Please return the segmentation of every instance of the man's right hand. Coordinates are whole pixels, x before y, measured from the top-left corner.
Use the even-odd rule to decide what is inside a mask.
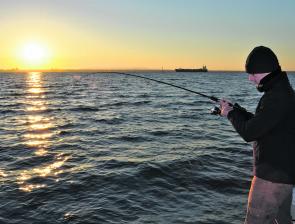
[[[226,117],[227,117],[229,112],[233,110],[233,106],[232,103],[224,99],[222,99],[219,101],[221,113],[220,114],[221,116]]]

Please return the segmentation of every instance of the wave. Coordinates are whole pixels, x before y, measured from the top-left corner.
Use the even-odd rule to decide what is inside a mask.
[[[96,122],[110,125],[116,125],[121,124],[125,122],[125,120],[119,117],[112,117],[108,118],[100,118],[92,119]]]
[[[101,106],[106,107],[110,107],[117,106],[115,107],[126,106],[138,106],[142,105],[149,104],[152,102],[147,100],[145,101],[138,101],[132,102],[128,101],[120,102],[109,103],[101,105]]]
[[[190,191],[194,191],[199,190],[206,191],[210,190],[213,191],[231,193],[236,193],[236,191],[240,191],[249,189],[250,183],[250,178],[246,179],[232,176],[221,173],[217,176],[215,172],[210,172],[210,167],[201,163],[193,171],[193,167],[189,162],[183,166],[175,167],[171,163],[169,167],[156,167],[150,166],[141,171],[138,175],[152,184],[163,187],[172,191],[176,188],[181,188]]]
[[[15,110],[8,109],[4,110],[0,110],[0,114],[4,114],[17,113],[21,112],[21,110]]]
[[[163,131],[157,130],[159,131],[153,131],[147,132],[150,134],[154,136],[164,136],[171,135],[171,131]]]
[[[74,135],[81,136],[90,136],[95,135],[104,134],[105,132],[98,130],[86,130],[75,129],[71,130],[65,130],[59,131],[59,135],[62,136],[76,136]]]
[[[118,141],[129,142],[142,142],[151,141],[152,139],[145,137],[141,136],[129,135],[122,135],[124,136],[112,137],[110,138]]]
[[[97,107],[85,106],[80,106],[78,107],[69,108],[65,109],[68,111],[79,112],[96,112],[101,110]]]

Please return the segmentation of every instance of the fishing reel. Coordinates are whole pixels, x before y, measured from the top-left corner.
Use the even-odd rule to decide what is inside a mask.
[[[246,109],[242,107],[238,104],[237,103],[233,104],[230,103],[229,105],[233,107],[235,109],[240,111],[241,112],[248,114],[247,110]],[[220,115],[221,113],[221,109],[218,107],[216,106],[210,110],[211,114],[214,115]]]
[[[221,113],[221,111],[219,107],[216,106],[210,110],[211,115],[220,115]]]

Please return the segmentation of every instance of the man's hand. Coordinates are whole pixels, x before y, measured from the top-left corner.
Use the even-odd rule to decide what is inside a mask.
[[[233,110],[233,106],[232,103],[224,99],[223,99],[219,101],[221,113],[219,114],[222,116],[227,117],[229,112],[232,110]]]

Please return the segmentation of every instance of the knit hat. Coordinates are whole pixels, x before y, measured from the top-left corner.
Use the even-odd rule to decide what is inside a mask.
[[[274,71],[281,68],[280,67],[280,66],[277,58],[273,51],[269,48],[263,46],[260,46],[256,47],[252,50],[247,58],[245,68],[246,66],[246,72],[250,74],[265,73],[273,72]]]

